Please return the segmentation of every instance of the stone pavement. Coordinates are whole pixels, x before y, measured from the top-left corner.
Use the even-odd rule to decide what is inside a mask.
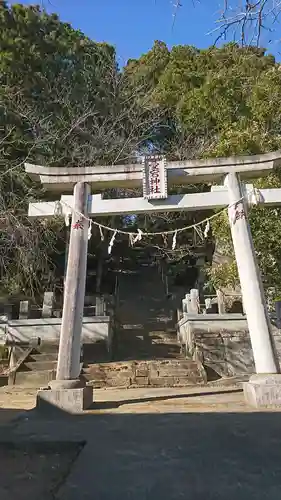
[[[0,427],[0,436],[2,443],[16,442],[18,447],[26,443],[40,443],[41,447],[53,445],[62,449],[65,444],[75,443],[83,447],[56,489],[48,499],[65,500],[89,500],[95,498],[102,500],[171,500],[184,498],[214,500],[259,500],[264,499],[277,500],[281,493],[281,416],[279,411],[256,412],[245,406],[242,393],[234,388],[195,388],[181,389],[149,389],[96,391],[96,402],[92,410],[78,416],[71,416],[61,413],[37,416],[36,412],[27,412],[23,419],[12,425]],[[0,392],[0,401],[3,406],[4,394]]]

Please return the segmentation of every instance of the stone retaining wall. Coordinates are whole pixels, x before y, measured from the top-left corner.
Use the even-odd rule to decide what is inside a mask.
[[[90,384],[97,388],[102,387],[143,387],[149,386],[154,387],[178,387],[206,383],[206,374],[201,364],[195,361],[189,360],[178,360],[168,359],[170,360],[136,361],[94,364],[83,370],[84,376]]]
[[[185,317],[178,324],[178,339],[182,346],[183,351],[185,355],[201,362],[205,367],[214,370],[219,376],[232,376],[247,373],[251,373],[255,372],[253,356],[246,317],[238,314],[227,314],[223,315],[209,314],[190,317],[187,322]],[[281,355],[281,337],[277,328],[272,325],[273,335],[277,352],[280,359]]]

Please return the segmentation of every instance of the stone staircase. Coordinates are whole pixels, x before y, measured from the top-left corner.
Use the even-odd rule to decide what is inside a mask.
[[[202,365],[195,361],[183,359],[154,359],[156,360],[131,361],[127,361],[93,364],[83,369],[83,375],[88,383],[96,388],[109,387],[122,387],[126,388],[143,387],[183,387],[191,385],[205,384],[207,381],[205,371]]]
[[[143,259],[141,263],[139,258],[135,265],[130,261],[126,263],[120,275],[119,290],[119,303],[117,311],[117,321],[118,327],[114,334],[113,359],[109,362],[105,352],[99,344],[85,345],[81,375],[87,382],[95,387],[143,387],[148,386],[161,387],[180,387],[190,385],[206,383],[206,375],[203,366],[197,361],[185,358],[181,353],[181,347],[178,342],[175,328],[176,320],[175,314],[176,306],[166,295],[163,283],[156,267],[151,265],[151,261]],[[47,386],[49,381],[55,378],[57,362],[58,345],[43,345],[29,349],[26,356],[9,379],[9,383],[25,385],[27,387],[36,387]]]
[[[176,308],[166,295],[163,283],[156,267],[152,266],[147,261],[142,263],[138,261],[136,267],[126,268],[120,273],[119,288],[119,306],[117,312],[117,316],[119,327],[116,332],[114,346],[114,361],[110,363],[90,363],[83,368],[83,375],[87,381],[95,387],[114,386],[130,387],[143,386],[169,387],[183,386],[206,383],[206,375],[202,365],[198,362],[184,357],[181,353],[181,348],[178,342],[175,327],[176,320],[174,312]]]
[[[9,377],[9,384],[19,384],[28,387],[34,387],[47,386],[49,381],[55,379],[58,353],[58,346],[52,345],[45,345],[42,348],[38,347],[33,348],[28,352],[27,356],[14,373],[14,374]]]
[[[139,264],[137,268],[121,274],[120,282],[119,303],[117,314],[120,327],[116,334],[115,360],[140,359],[181,358],[180,347],[177,341],[173,305],[166,296],[165,289],[160,276],[156,267],[145,263]]]

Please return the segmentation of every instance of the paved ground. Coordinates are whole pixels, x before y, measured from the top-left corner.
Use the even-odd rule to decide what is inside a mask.
[[[95,403],[90,413],[132,413],[187,412],[200,410],[204,412],[231,411],[241,411],[246,412],[253,411],[245,406],[242,393],[237,387],[204,387],[196,386],[194,387],[179,388],[139,389],[95,389],[94,393]],[[22,413],[23,410],[30,410],[35,407],[36,393],[36,389],[25,389],[14,387],[4,387],[0,389],[0,424],[8,421]]]
[[[38,449],[27,445],[17,449],[10,446],[2,446],[2,448],[0,443],[0,496],[1,500],[21,500],[34,499],[47,500],[55,498],[55,494],[61,485],[62,478],[67,476],[80,451],[78,446],[67,447],[62,449],[58,446],[47,449],[45,446]]]
[[[2,448],[8,450],[11,443],[15,443],[19,453],[14,462],[10,457],[8,461],[9,469],[5,465],[5,454],[0,454],[1,470],[5,467],[5,480],[7,485],[14,471],[19,471],[19,463],[33,472],[27,482],[29,499],[42,497],[47,500],[89,500],[95,498],[102,500],[171,500],[185,498],[196,500],[278,500],[281,494],[281,416],[279,412],[253,412],[244,405],[241,392],[227,390],[195,387],[186,389],[145,389],[96,391],[96,405],[91,411],[79,416],[70,416],[60,413],[53,417],[39,416],[32,412],[26,414],[25,418],[13,426],[1,426],[0,433]],[[11,391],[0,390],[0,405],[13,411],[32,407],[35,393],[28,391],[17,398],[15,389]],[[40,453],[44,457],[49,449],[49,459],[42,458],[42,467],[38,465]],[[9,500],[28,497],[14,495],[15,486]],[[24,491],[25,485],[21,482],[20,490]],[[18,472],[14,476],[20,482],[19,476]],[[28,457],[22,463],[23,456]],[[79,446],[83,447],[79,454]]]

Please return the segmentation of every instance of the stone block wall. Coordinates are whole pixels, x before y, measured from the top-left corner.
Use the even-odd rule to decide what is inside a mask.
[[[95,364],[83,370],[83,375],[90,384],[97,388],[102,387],[124,387],[128,388],[135,387],[182,387],[190,385],[202,384],[206,383],[206,375],[201,363],[191,360],[176,360],[171,359],[167,360],[132,361]]]
[[[209,315],[199,315],[188,320],[184,317],[178,324],[178,338],[185,355],[201,362],[205,368],[213,370],[220,376],[232,376],[255,372],[253,356],[246,317],[238,314],[227,314],[223,315],[211,314]],[[281,337],[279,331],[272,325],[273,339],[280,360],[281,358]]]

